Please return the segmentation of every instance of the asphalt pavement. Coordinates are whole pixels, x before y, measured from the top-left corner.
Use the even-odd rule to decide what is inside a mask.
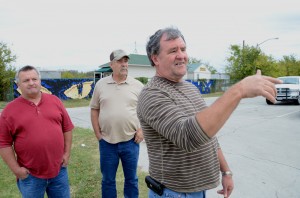
[[[300,106],[291,104],[278,103],[274,105],[267,105],[264,98],[259,97],[250,99],[243,99],[240,104],[226,123],[217,135],[224,154],[229,165],[232,171],[235,185],[231,198],[300,198],[300,192]],[[90,121],[90,114],[89,107],[82,107],[78,108],[69,108],[67,109],[75,126],[92,129]],[[148,158],[145,141],[140,144],[140,156],[138,164],[143,171],[148,171]],[[217,194],[217,190],[222,188],[220,186],[207,192],[208,198],[221,198],[222,196]],[[217,98],[205,98],[208,105],[214,102]]]

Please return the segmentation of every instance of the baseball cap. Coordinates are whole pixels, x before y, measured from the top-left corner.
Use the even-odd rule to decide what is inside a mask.
[[[129,59],[129,55],[123,50],[119,49],[118,50],[114,50],[110,55],[110,61],[116,60],[120,60],[121,58],[126,57]]]

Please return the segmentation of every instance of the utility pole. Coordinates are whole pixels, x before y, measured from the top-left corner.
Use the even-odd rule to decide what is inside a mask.
[[[135,48],[134,53],[137,54],[138,54],[136,46],[136,41],[135,44]]]

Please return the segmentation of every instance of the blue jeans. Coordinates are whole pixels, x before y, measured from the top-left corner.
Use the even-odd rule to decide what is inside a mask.
[[[43,179],[35,177],[29,174],[27,178],[25,179],[18,179],[17,182],[18,187],[21,193],[23,198],[44,198],[45,192],[47,193],[48,198],[69,198],[70,196],[70,190],[68,178],[67,168],[65,167],[61,167],[61,169],[59,173],[56,177],[49,179]]]
[[[100,165],[102,176],[102,198],[117,198],[116,183],[116,175],[119,164],[119,160],[121,160],[125,179],[124,186],[124,198],[138,198],[139,195],[138,186],[137,167],[139,155],[139,144],[135,143],[133,138],[126,142],[122,142],[115,144],[111,144],[102,139],[99,141],[100,159]]]
[[[160,196],[153,191],[149,189],[149,195],[148,193],[149,198],[205,198],[206,196],[206,190],[202,191],[190,193],[181,193],[173,191],[167,188],[164,188],[164,191],[162,196]]]

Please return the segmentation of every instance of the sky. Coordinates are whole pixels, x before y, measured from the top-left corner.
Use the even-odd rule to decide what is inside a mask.
[[[116,49],[124,49],[130,54],[136,53],[146,55],[145,47],[149,37],[159,29],[172,26],[178,28],[185,37],[188,56],[198,59],[215,67],[219,72],[223,72],[226,64],[226,58],[230,56],[230,45],[242,45],[244,40],[246,45],[255,46],[261,43],[260,47],[263,52],[279,61],[284,56],[294,55],[299,61],[300,57],[300,0],[253,0],[249,1],[237,0],[211,0],[207,1],[199,0],[182,1],[176,0],[153,0],[149,1],[139,0],[116,0],[112,1],[104,0],[53,0],[49,1],[37,0],[0,0],[0,41],[6,44],[17,57],[14,67],[19,68],[26,65],[32,65],[44,70],[76,70],[84,72],[97,70],[99,66],[108,62],[110,53]]]

